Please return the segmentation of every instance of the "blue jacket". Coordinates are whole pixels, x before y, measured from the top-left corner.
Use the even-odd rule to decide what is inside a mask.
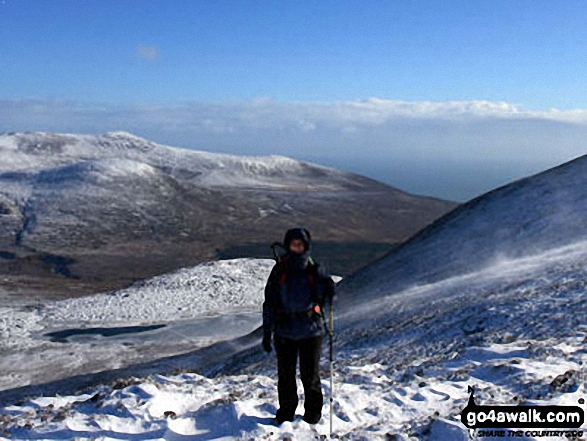
[[[292,339],[299,339],[311,337],[323,334],[324,330],[322,316],[315,313],[304,314],[304,312],[311,310],[316,303],[323,309],[327,302],[331,301],[334,294],[334,282],[321,265],[310,257],[308,252],[298,255],[286,254],[284,267],[278,261],[273,267],[265,287],[265,299],[263,305],[263,326],[265,334],[273,332],[277,335]],[[314,275],[316,291],[313,296],[308,270]],[[280,280],[284,269],[287,273],[285,283],[281,284]]]

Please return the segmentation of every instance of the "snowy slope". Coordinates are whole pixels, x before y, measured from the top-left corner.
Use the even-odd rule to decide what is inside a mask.
[[[203,315],[234,313],[242,310],[255,311],[259,309],[263,298],[263,290],[270,271],[275,262],[270,259],[231,259],[203,263],[191,268],[185,268],[133,284],[128,288],[109,293],[100,294],[50,303],[41,307],[44,320],[54,326],[58,326],[60,322],[79,322],[86,326],[108,323],[113,324],[139,324],[190,318]]]
[[[363,270],[346,279],[339,288],[345,293],[342,297],[354,304],[363,302],[366,296],[377,298],[407,288],[416,284],[431,283],[454,276],[477,271],[519,257],[531,255],[587,239],[587,155],[539,174],[511,183],[472,200],[439,219],[406,242]]]
[[[457,277],[392,296],[369,309],[370,333],[343,326],[345,318],[340,316],[336,345],[336,372],[334,380],[334,428],[336,435],[345,439],[397,439],[468,440],[467,433],[457,419],[468,398],[467,385],[475,386],[477,403],[576,404],[585,393],[587,354],[583,345],[587,336],[587,248],[585,242],[532,257],[522,258],[463,277]],[[313,428],[300,419],[303,409],[301,401],[295,422],[276,427],[270,423],[277,404],[275,358],[250,351],[245,364],[234,361],[225,365],[221,374],[210,376],[205,372],[161,373],[104,386],[94,387],[73,395],[32,398],[0,409],[0,417],[6,424],[6,435],[14,439],[49,439],[75,437],[99,439],[283,439],[287,437],[304,440],[328,434],[328,406],[325,402],[323,420]],[[323,389],[328,396],[327,360],[323,358]]]
[[[587,355],[583,345],[587,339],[587,241],[581,216],[585,215],[585,157],[573,162],[490,193],[449,215],[379,262],[340,282],[336,310],[334,428],[336,435],[348,439],[398,439],[467,440],[469,436],[458,420],[468,398],[467,386],[475,386],[478,404],[577,404],[585,394]],[[223,346],[226,358],[223,363],[176,373],[164,371],[118,383],[92,387],[75,395],[34,397],[0,409],[10,436],[17,439],[51,439],[62,437],[178,439],[308,439],[328,433],[328,406],[326,401],[322,421],[313,428],[301,421],[302,399],[295,422],[276,427],[270,423],[277,406],[275,359],[260,352],[258,333],[252,333]],[[328,394],[327,360],[323,356],[323,390]]]
[[[38,384],[72,376],[127,366],[138,361],[143,362],[188,351],[250,332],[260,324],[264,287],[274,261],[267,259],[233,259],[205,263],[136,283],[125,289],[60,301],[48,302],[34,306],[0,307],[0,391],[30,384]],[[121,333],[108,336],[100,333],[103,329],[116,330]]]

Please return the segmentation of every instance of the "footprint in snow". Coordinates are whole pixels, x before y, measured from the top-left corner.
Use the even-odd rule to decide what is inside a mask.
[[[447,393],[446,393],[438,391],[434,389],[429,389],[430,392],[441,397],[439,400],[440,401],[445,401],[451,398],[450,397]]]
[[[401,400],[396,397],[389,397],[383,396],[382,399],[390,403],[394,404],[399,407],[402,407],[404,404]]]
[[[342,407],[338,401],[335,401],[334,404],[333,408],[334,412],[334,415],[343,421],[347,422],[351,421],[347,414],[343,411]]]

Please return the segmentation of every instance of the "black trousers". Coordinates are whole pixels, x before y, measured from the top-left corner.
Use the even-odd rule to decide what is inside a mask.
[[[319,364],[323,335],[309,338],[296,340],[286,338],[275,335],[274,341],[277,355],[278,375],[278,396],[280,408],[278,411],[280,415],[289,418],[293,418],[298,402],[296,379],[296,367],[298,356],[300,361],[300,375],[304,390],[305,399],[304,406],[306,415],[321,415],[323,403],[323,396],[319,373]]]

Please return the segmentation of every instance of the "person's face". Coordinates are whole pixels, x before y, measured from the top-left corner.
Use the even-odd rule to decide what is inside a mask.
[[[300,254],[304,252],[305,250],[305,246],[304,242],[300,239],[292,239],[289,245],[289,250],[294,253]]]

